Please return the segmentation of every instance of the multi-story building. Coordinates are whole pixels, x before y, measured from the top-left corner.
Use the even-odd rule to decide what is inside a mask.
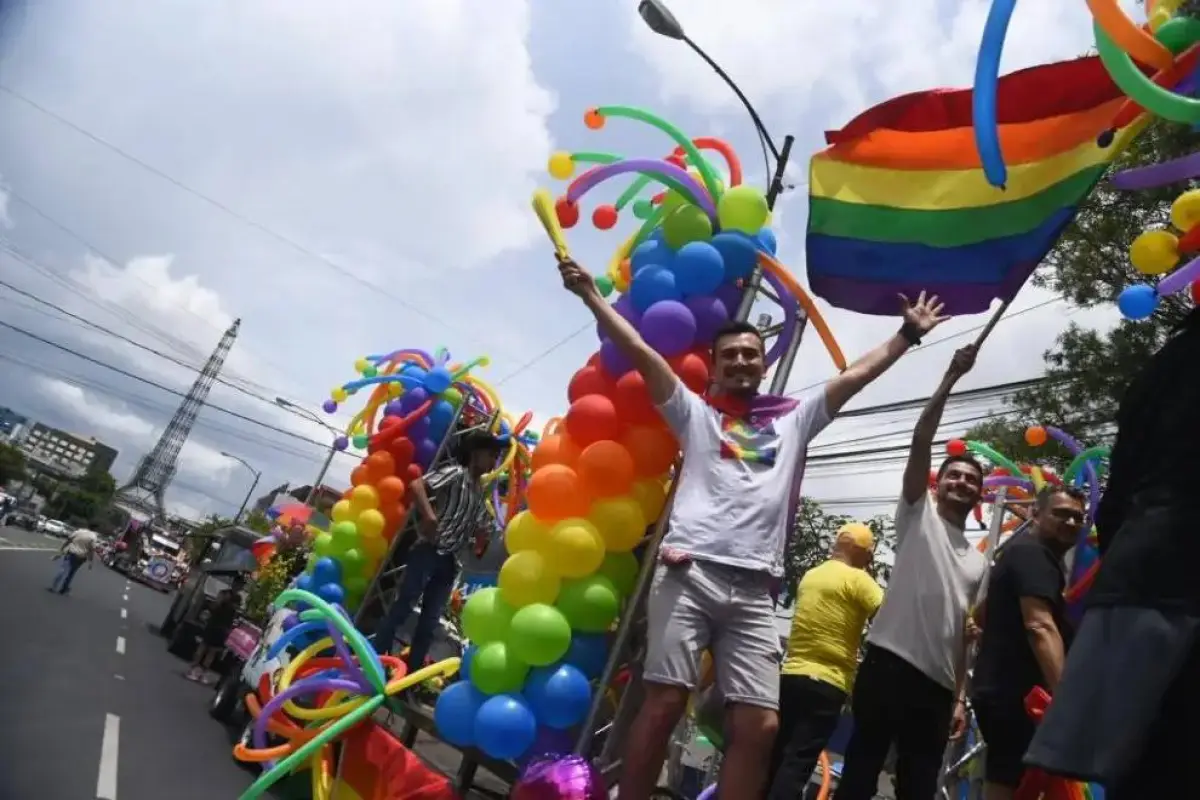
[[[16,442],[33,466],[62,474],[68,477],[79,477],[90,472],[109,472],[118,454],[117,450],[93,438],[72,434],[39,422],[31,422],[27,426]]]

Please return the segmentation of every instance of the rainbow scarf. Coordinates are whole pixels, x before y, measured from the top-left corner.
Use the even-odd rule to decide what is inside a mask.
[[[865,314],[894,315],[898,310],[897,293],[915,297],[921,290],[939,295],[952,315],[985,312],[994,298],[1012,299],[1073,218],[1078,207],[1117,156],[1145,124],[1140,119],[1117,131],[1108,147],[1100,147],[1096,139],[1107,130],[1125,99],[1095,56],[1022,70],[999,79],[997,109],[1000,140],[1010,177],[1006,190],[995,188],[985,178],[974,140],[971,90],[934,90],[898,97],[866,111],[841,130],[825,134],[829,147],[812,158],[810,166],[810,206],[807,241],[808,278],[813,292],[835,306]]]

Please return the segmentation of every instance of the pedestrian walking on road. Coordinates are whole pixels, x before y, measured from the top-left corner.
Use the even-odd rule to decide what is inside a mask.
[[[225,589],[218,594],[216,604],[212,610],[201,636],[201,641],[197,648],[192,664],[185,677],[196,682],[209,682],[207,678],[217,657],[224,651],[225,643],[233,627],[237,617],[239,606],[238,596],[234,589]]]
[[[97,533],[85,528],[80,528],[69,537],[55,558],[61,561],[60,568],[48,590],[64,595],[68,594],[75,574],[86,561],[91,569],[98,537]]]

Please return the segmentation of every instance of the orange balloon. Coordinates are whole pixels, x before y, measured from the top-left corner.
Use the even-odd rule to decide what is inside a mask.
[[[657,477],[668,470],[676,457],[679,447],[675,438],[671,432],[663,427],[643,426],[634,426],[627,430],[619,441],[632,457],[636,476],[640,478]]]
[[[382,478],[375,484],[377,492],[379,496],[381,505],[399,503],[404,497],[406,490],[406,486],[402,479],[392,474]]]
[[[613,402],[606,396],[598,394],[589,394],[573,402],[566,415],[566,428],[572,439],[582,447],[604,439],[616,439],[622,426]]]
[[[708,360],[702,355],[692,352],[669,359],[669,363],[673,370],[687,388],[698,394],[703,394],[707,389],[710,375]]]
[[[574,468],[577,463],[582,450],[570,437],[566,432],[548,436],[539,442],[532,456],[532,469],[536,471],[551,464],[559,464]]]
[[[1045,428],[1041,426],[1031,426],[1026,429],[1024,438],[1027,444],[1032,447],[1038,447],[1044,445],[1048,438],[1048,434]]]
[[[618,274],[625,284],[632,280],[632,268],[630,259],[626,258],[627,259],[622,259],[618,266]]]
[[[580,456],[577,468],[578,476],[589,495],[594,498],[610,497],[627,494],[630,490],[634,479],[635,469],[634,461],[628,450],[616,441],[602,440],[592,444],[585,448]]]
[[[371,475],[370,468],[364,463],[353,469],[350,476],[351,484],[354,488],[361,485],[367,485],[371,483]]]
[[[548,522],[556,521],[570,517],[586,515],[590,502],[583,484],[575,470],[562,465],[552,464],[536,471],[531,477],[526,492],[528,508],[539,519]]]
[[[661,421],[661,417],[651,401],[644,379],[636,370],[630,370],[617,380],[614,395],[614,401],[619,419],[626,424],[633,425],[655,424]]]
[[[385,450],[380,450],[370,455],[363,463],[367,467],[372,478],[372,482],[376,483],[383,478],[395,474],[395,461],[393,456]]]

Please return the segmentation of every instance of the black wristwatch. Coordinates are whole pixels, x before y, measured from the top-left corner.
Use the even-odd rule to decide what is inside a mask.
[[[902,326],[899,333],[911,346],[917,346],[921,345],[921,333],[915,325],[906,321]]]

